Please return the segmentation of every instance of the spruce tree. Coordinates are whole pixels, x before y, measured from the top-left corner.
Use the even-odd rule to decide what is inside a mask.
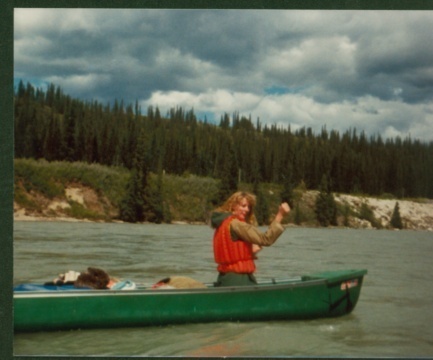
[[[163,195],[163,173],[162,168],[160,165],[156,181],[156,186],[153,187],[149,186],[146,189],[145,193],[145,197],[144,216],[146,220],[155,223],[159,224],[163,222],[171,222],[166,220],[164,212],[164,207],[165,203]]]
[[[147,164],[148,161],[147,156],[147,143],[144,131],[139,134],[139,139],[134,158],[130,179],[127,185],[126,193],[124,198],[120,204],[120,219],[124,221],[135,223],[145,221],[146,196],[148,171]]]
[[[302,212],[299,205],[299,200],[296,204],[295,208],[294,217],[294,223],[297,225],[301,225],[302,221]]]
[[[269,222],[269,205],[266,198],[263,193],[263,191],[259,188],[259,184],[260,183],[256,182],[254,184],[253,191],[256,196],[256,202],[257,200],[255,211],[256,218],[258,223],[258,225],[262,226],[263,225],[267,225]]]
[[[60,126],[60,122],[58,118],[56,118],[54,114],[51,114],[45,139],[43,146],[44,154],[44,158],[50,161],[58,160],[62,160],[60,150],[62,146],[61,138],[62,140],[62,134]]]
[[[343,224],[345,227],[349,227],[350,225],[350,220],[349,222],[350,216],[350,207],[348,203],[346,202],[345,201],[344,208],[344,220]]]
[[[402,229],[403,229],[403,225],[402,220],[400,214],[399,208],[399,204],[397,201],[396,203],[391,217],[390,224],[393,228]]]
[[[220,159],[221,168],[219,174],[221,181],[218,198],[218,202],[222,203],[233,193],[237,191],[238,181],[238,165],[234,148],[231,137],[226,136],[221,143],[220,155]]]
[[[125,195],[121,201],[119,205],[119,218],[123,221],[133,223],[135,223],[143,220],[143,196],[142,189],[140,183],[140,175],[137,169],[132,169],[130,179],[127,185]]]
[[[316,217],[320,225],[326,227],[332,225],[337,225],[337,208],[335,200],[331,192],[330,192],[326,175],[323,175],[320,186],[320,191],[317,197],[315,205],[315,209]]]
[[[63,156],[64,160],[72,162],[72,161],[76,160],[75,153],[77,149],[75,136],[76,118],[75,114],[74,109],[71,109],[70,113],[66,115],[63,124],[64,129],[63,132],[63,140],[62,144],[63,150]]]
[[[292,209],[294,205],[294,201],[293,186],[292,181],[291,174],[286,174],[283,178],[283,188],[281,194],[281,201],[283,202],[287,202]]]

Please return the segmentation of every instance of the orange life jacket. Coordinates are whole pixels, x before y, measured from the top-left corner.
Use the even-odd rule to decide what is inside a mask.
[[[232,272],[237,273],[253,273],[256,268],[253,259],[254,258],[251,244],[241,240],[233,241],[230,231],[230,225],[232,220],[236,218],[235,216],[230,216],[221,223],[221,224],[215,231],[213,240],[214,254],[215,261],[218,265],[218,271],[222,273]]]

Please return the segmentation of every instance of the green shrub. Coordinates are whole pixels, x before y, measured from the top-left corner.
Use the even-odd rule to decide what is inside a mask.
[[[64,210],[67,215],[74,218],[79,219],[100,220],[107,220],[106,217],[92,211],[84,207],[84,206],[77,202],[71,200],[67,202],[70,204],[70,208],[67,208]]]
[[[19,186],[14,186],[14,201],[20,206],[28,210],[33,211],[41,211],[41,205],[36,202],[28,197],[25,191]]]
[[[50,199],[64,195],[65,185],[77,182],[94,189],[99,194],[103,193],[109,200],[113,204],[118,205],[123,194],[130,175],[129,170],[118,167],[109,167],[98,164],[90,164],[82,162],[76,162],[72,163],[55,161],[49,162],[45,160],[23,159],[15,159],[14,163],[15,173],[15,182],[22,181],[23,185],[27,191],[33,190],[41,193]]]
[[[359,214],[359,218],[370,222],[372,226],[378,229],[382,229],[382,224],[375,218],[373,210],[366,204],[368,203],[363,202],[361,206]]]
[[[390,193],[384,193],[380,195],[380,199],[389,200],[395,199],[396,198],[395,195],[394,195]]]
[[[53,179],[57,179],[53,174],[52,170],[46,161],[42,161],[38,162],[34,160],[27,160],[15,161],[14,165],[15,177],[15,181],[21,181],[27,191],[37,191],[41,193],[45,196],[51,199],[60,196],[64,193],[64,187]]]
[[[214,207],[214,202],[217,196],[219,188],[218,186],[219,182],[215,179],[196,176],[194,175],[182,176],[166,175],[163,176],[163,198],[170,206],[165,210],[169,212],[172,221],[180,221],[207,222],[210,212]],[[151,174],[149,182],[152,187],[156,181],[156,175]]]

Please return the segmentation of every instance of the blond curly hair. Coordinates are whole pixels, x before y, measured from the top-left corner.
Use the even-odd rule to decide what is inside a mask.
[[[216,211],[223,212],[233,212],[236,205],[240,203],[244,199],[246,199],[250,207],[248,214],[246,216],[245,221],[250,224],[257,225],[257,221],[254,214],[254,210],[256,203],[256,196],[251,193],[242,191],[238,191],[231,195]]]

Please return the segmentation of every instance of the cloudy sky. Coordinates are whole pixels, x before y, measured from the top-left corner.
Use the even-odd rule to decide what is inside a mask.
[[[343,132],[353,128],[368,135],[380,135],[386,138],[399,136],[433,142],[433,11],[427,11],[253,10],[55,9],[15,9],[14,24],[14,81],[24,80],[45,89],[48,82],[58,85],[69,95],[83,99],[93,99],[105,103],[123,99],[125,103],[140,102],[144,114],[149,105],[158,106],[163,114],[171,107],[181,106],[187,110],[193,108],[199,118],[218,122],[222,114],[236,112],[262,122],[291,128],[310,127],[318,134],[323,126]]]

